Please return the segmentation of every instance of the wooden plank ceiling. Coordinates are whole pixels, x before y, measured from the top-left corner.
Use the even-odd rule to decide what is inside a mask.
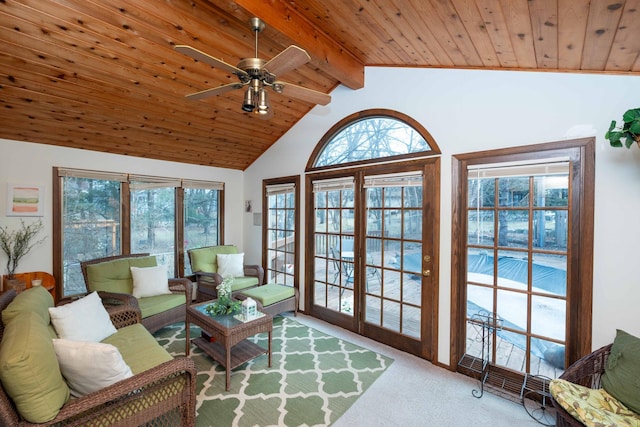
[[[255,15],[268,25],[259,38],[259,56],[268,60],[293,43],[303,48],[312,56],[310,63],[277,78],[328,94],[340,83],[356,91],[364,85],[364,66],[401,66],[640,74],[640,0],[308,0],[19,0],[0,0],[0,138],[19,140],[135,156],[244,170],[314,106],[270,91],[274,116],[267,121],[240,110],[244,89],[200,101],[186,100],[184,95],[236,81],[237,77],[174,51],[174,44],[187,44],[234,65],[244,58],[254,56],[254,36],[247,21]]]

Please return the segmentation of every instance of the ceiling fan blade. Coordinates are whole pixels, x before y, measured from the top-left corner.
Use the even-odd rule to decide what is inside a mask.
[[[285,73],[309,62],[311,58],[304,49],[294,45],[293,44],[267,62],[263,67],[265,69],[270,73],[277,76]]]
[[[212,66],[236,75],[241,76],[246,75],[246,72],[240,69],[221,60],[211,56],[197,49],[190,46],[184,45],[176,45],[175,50],[186,55],[191,57],[197,60],[208,64]]]
[[[327,105],[331,100],[331,96],[321,92],[284,82],[280,81],[276,81],[273,86],[279,86],[283,89],[277,92],[281,93],[284,95],[304,101],[322,105]]]
[[[241,83],[233,83],[209,89],[187,95],[185,97],[191,100],[196,100],[218,95],[237,89],[241,89],[244,85]]]

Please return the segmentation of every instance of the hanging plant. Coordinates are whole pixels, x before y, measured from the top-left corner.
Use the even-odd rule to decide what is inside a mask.
[[[622,141],[624,138],[624,147],[629,148],[635,141],[640,147],[640,108],[634,108],[626,111],[623,116],[623,125],[618,126],[615,120],[612,121],[608,131],[605,135],[605,139],[609,140],[611,147],[622,147],[623,145]]]

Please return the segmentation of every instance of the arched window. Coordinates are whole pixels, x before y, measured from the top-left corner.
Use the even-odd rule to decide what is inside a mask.
[[[403,114],[389,110],[376,109],[360,112],[345,118],[328,131],[318,145],[307,166],[307,171],[323,169],[331,167],[376,162],[383,160],[392,160],[409,157],[423,156],[441,153],[430,134],[418,122]]]

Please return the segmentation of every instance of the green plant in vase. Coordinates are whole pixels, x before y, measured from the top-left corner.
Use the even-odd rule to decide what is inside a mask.
[[[224,278],[221,284],[217,286],[217,300],[213,303],[206,306],[205,311],[212,316],[232,315],[239,312],[241,308],[241,301],[236,301],[231,298],[232,293],[231,288],[233,281],[232,277]]]

